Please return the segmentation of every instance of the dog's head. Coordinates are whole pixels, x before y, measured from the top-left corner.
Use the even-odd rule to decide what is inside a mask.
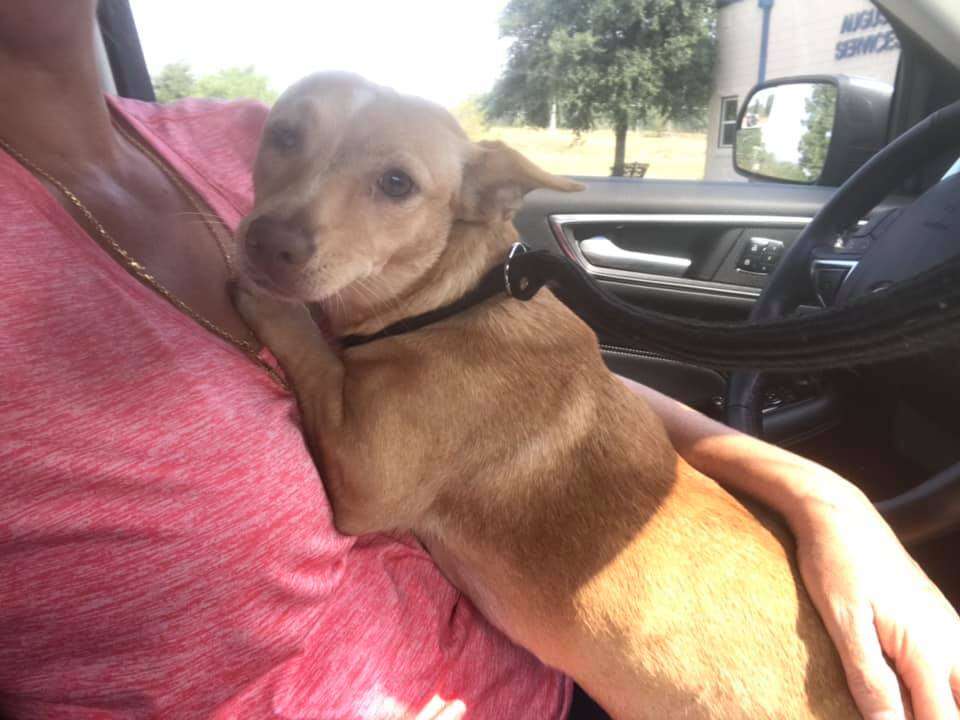
[[[499,226],[509,222],[526,192],[539,188],[569,191],[582,189],[581,184],[548,174],[502,143],[471,143],[454,118],[441,107],[376,86],[354,75],[324,72],[297,83],[278,100],[268,118],[254,171],[255,207],[237,231],[246,273],[257,283],[277,296],[316,303],[336,296],[339,311],[349,314],[351,305],[369,303],[374,295],[383,302],[398,298],[432,267],[454,239],[451,230],[457,222]]]

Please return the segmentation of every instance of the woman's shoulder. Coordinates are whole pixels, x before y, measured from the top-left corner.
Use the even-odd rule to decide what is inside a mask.
[[[206,159],[220,163],[239,161],[248,171],[252,164],[269,109],[266,105],[254,100],[227,101],[207,99],[189,98],[170,103],[145,102],[126,98],[110,97],[109,101],[115,110],[139,130],[152,135],[182,156],[200,164]]]
[[[255,100],[224,100],[197,98],[187,98],[169,103],[147,102],[128,98],[109,96],[109,101],[119,112],[144,124],[154,127],[166,127],[179,126],[201,128],[216,128],[257,134],[261,131],[269,110],[265,104]]]
[[[164,159],[183,170],[188,167],[190,171],[218,188],[242,214],[252,201],[252,183],[251,174],[260,138],[269,109],[260,102],[250,100],[230,101],[191,98],[171,103],[153,103],[123,98],[107,97],[116,114],[126,120]]]

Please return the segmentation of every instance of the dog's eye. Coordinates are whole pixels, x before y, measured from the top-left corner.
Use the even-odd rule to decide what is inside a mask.
[[[289,151],[298,147],[300,143],[300,134],[298,129],[289,125],[283,124],[278,124],[271,127],[269,136],[271,144],[277,149],[283,151]]]
[[[391,169],[384,173],[378,180],[378,184],[383,193],[389,197],[396,199],[400,199],[409,195],[413,192],[415,185],[411,177],[403,171],[398,169]]]

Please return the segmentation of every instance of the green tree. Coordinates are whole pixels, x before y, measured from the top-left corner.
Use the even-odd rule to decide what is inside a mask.
[[[183,62],[167,64],[153,81],[156,97],[159,102],[168,102],[184,98],[193,95],[196,82],[189,65]]]
[[[197,81],[194,95],[201,97],[227,99],[235,99],[246,98],[259,100],[266,103],[273,103],[278,96],[270,87],[266,77],[257,73],[253,66],[225,68],[214,74],[203,76]]]
[[[757,127],[745,128],[738,131],[736,141],[736,164],[741,168],[755,172],[759,169],[768,154],[764,148],[761,129]]]
[[[483,112],[482,105],[482,98],[476,97],[471,97],[462,103],[453,110],[453,114],[469,137],[474,138],[480,138],[489,127],[488,121]]]
[[[259,100],[268,104],[276,101],[277,95],[270,87],[266,77],[257,73],[253,66],[228,68],[195,79],[189,64],[184,62],[167,64],[153,81],[157,101],[168,102],[188,97],[199,97],[223,99],[236,99],[247,98]]]
[[[767,150],[763,140],[763,133],[761,127],[754,127],[740,130],[737,135],[736,158],[737,165],[744,169],[769,178],[808,183],[809,179],[801,166],[795,162],[779,160],[773,153]]]
[[[803,180],[809,182],[815,181],[821,174],[825,163],[835,118],[837,90],[832,84],[817,84],[809,97],[805,101],[806,116],[802,121],[806,131],[801,138],[799,145],[799,164],[804,175]]]
[[[513,39],[505,69],[489,97],[485,108],[489,117],[511,118],[542,127],[548,124],[553,103],[558,105],[565,125],[580,132],[608,124],[614,129],[616,140],[613,175],[623,175],[627,130],[656,116],[666,121],[686,121],[706,114],[716,47],[716,9],[714,0],[510,0],[500,20],[501,36]]]

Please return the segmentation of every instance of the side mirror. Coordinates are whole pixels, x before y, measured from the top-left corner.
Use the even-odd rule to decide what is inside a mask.
[[[739,114],[733,156],[735,171],[749,178],[769,181],[831,186],[839,186],[886,143],[888,122],[893,87],[876,81],[839,75],[784,78],[760,84],[753,88]]]

